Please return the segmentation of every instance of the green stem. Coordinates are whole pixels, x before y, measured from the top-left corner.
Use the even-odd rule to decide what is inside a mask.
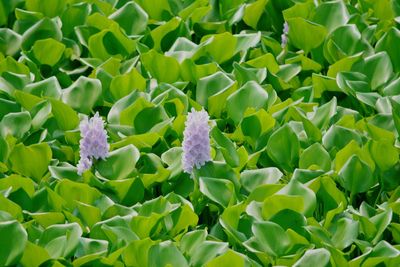
[[[353,206],[354,198],[355,194],[352,192],[350,192],[350,202],[351,206],[355,207]]]
[[[383,189],[382,176],[379,176],[379,181],[380,189],[378,194],[376,198],[374,203],[374,207],[377,205],[378,201],[378,200],[382,194],[383,193]]]

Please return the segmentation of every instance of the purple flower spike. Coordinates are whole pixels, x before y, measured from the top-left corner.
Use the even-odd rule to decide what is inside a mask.
[[[91,168],[94,159],[104,159],[108,156],[109,146],[107,139],[107,133],[104,127],[104,122],[97,112],[90,120],[86,119],[82,120],[79,127],[81,132],[80,149],[80,160],[77,167],[78,169],[78,174],[81,175],[85,171]]]
[[[281,47],[284,48],[287,44],[288,40],[289,26],[287,22],[285,20],[283,27],[283,34],[281,36]]]
[[[193,107],[191,111],[188,115],[185,123],[184,138],[182,146],[183,146],[183,155],[182,159],[183,167],[184,172],[188,173],[192,173],[194,167],[198,168],[204,165],[206,162],[211,160],[210,151],[210,140],[209,136],[210,128],[208,124],[209,116],[207,112],[204,109],[200,111],[195,111]]]

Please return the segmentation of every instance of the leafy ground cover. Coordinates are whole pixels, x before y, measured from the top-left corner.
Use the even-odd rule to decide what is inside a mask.
[[[346,0],[341,1],[301,0],[134,0],[1,0],[0,5],[0,186],[0,266],[175,266],[330,266],[400,266],[400,165],[399,161],[400,103],[400,3],[395,0]],[[208,111],[210,118],[211,161],[189,174],[182,170],[182,145],[187,114],[192,109]],[[97,113],[105,120],[110,149],[107,159],[94,160],[92,168],[79,175],[77,167],[80,156],[80,122]]]

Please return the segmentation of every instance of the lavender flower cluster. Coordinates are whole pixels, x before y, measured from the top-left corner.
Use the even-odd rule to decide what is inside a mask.
[[[208,124],[209,116],[207,112],[204,109],[200,111],[195,111],[193,107],[191,111],[188,115],[185,123],[184,138],[182,146],[183,148],[183,155],[182,159],[183,167],[184,172],[188,173],[192,173],[194,167],[198,168],[204,165],[207,161],[211,160],[210,151],[210,140],[209,136],[210,128]]]
[[[78,169],[78,174],[81,175],[85,171],[91,168],[93,163],[93,159],[104,159],[108,156],[109,146],[107,139],[107,133],[104,127],[104,122],[97,112],[89,121],[87,117],[81,121],[79,128],[81,133],[80,148],[80,159],[77,167]]]
[[[288,40],[289,26],[287,22],[285,20],[283,27],[283,34],[281,36],[281,47],[284,48],[287,44]]]

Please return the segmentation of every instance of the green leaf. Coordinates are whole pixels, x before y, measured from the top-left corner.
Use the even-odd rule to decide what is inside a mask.
[[[96,168],[100,174],[108,179],[113,180],[123,179],[128,177],[132,172],[135,168],[136,163],[140,156],[138,149],[133,145],[127,145],[127,146],[120,148],[109,153],[109,156],[104,160],[98,161],[96,164]]]
[[[51,38],[57,41],[61,41],[62,38],[61,27],[56,21],[55,19],[43,18],[31,27],[23,34],[22,39],[22,49],[27,50],[31,49],[37,40],[39,40]]]
[[[91,36],[88,41],[88,47],[91,54],[93,58],[98,58],[104,61],[112,57],[122,59],[130,55],[135,49],[136,44],[135,41],[130,39],[121,32],[119,28],[114,25],[110,25],[110,28],[101,31]]]
[[[316,8],[314,17],[314,21],[326,27],[329,33],[340,26],[344,25],[349,21],[350,15],[345,4],[341,1],[333,1],[329,2],[322,3]]]
[[[252,226],[252,231],[257,242],[261,249],[265,252],[273,256],[278,257],[282,256],[286,254],[290,246],[290,242],[289,238],[286,233],[279,225],[272,222],[255,222]]]
[[[258,0],[256,1],[248,4],[245,9],[244,13],[243,20],[246,24],[250,26],[254,29],[257,29],[257,26],[260,19],[264,11],[264,8],[268,1],[266,0]]]
[[[62,97],[62,101],[74,109],[81,113],[89,114],[97,103],[102,93],[101,83],[100,80],[83,77],[79,77],[71,86],[63,90]]]
[[[178,33],[181,24],[181,20],[179,17],[175,17],[151,31],[151,35],[154,45],[154,50],[159,51],[164,51],[170,48],[169,46],[171,46],[173,42],[173,39],[177,37]],[[168,36],[170,39],[173,35],[172,40],[168,40]]]
[[[20,262],[23,266],[33,266],[37,267],[41,265],[44,262],[51,258],[50,257],[47,251],[43,248],[33,243],[28,241],[26,245],[24,253],[22,258]]]
[[[26,146],[21,143],[14,147],[10,155],[9,160],[11,164],[11,169],[20,174],[34,179],[38,182],[42,179],[43,175],[47,172],[49,163],[52,158],[52,151],[47,143],[35,144],[28,146]]]
[[[334,30],[329,36],[325,42],[323,51],[324,55],[328,62],[333,63],[348,56],[351,56],[361,52],[368,52],[372,50],[370,45],[362,38],[361,34],[355,24],[348,24],[339,27]]]
[[[303,169],[312,168],[322,169],[322,170],[326,171],[330,170],[331,166],[331,159],[329,154],[323,147],[320,143],[315,143],[303,151],[303,152],[300,157],[299,163],[299,167]]]
[[[359,230],[359,225],[358,221],[354,221],[350,219],[346,218],[341,218],[331,226],[332,230],[331,231],[333,235],[332,238],[332,242],[337,249],[343,250],[352,244],[357,238]]]
[[[20,50],[21,44],[21,36],[12,30],[10,29],[1,28],[3,29],[0,29],[0,52],[8,56],[12,56]]]
[[[376,47],[376,51],[378,52],[382,51],[386,51],[388,55],[389,56],[394,69],[397,73],[400,69],[400,65],[399,62],[400,58],[395,48],[397,46],[400,44],[400,32],[397,28],[392,27],[389,31],[384,34],[381,39],[377,42]]]
[[[389,140],[381,139],[383,140],[373,141],[375,140],[370,141],[369,145],[368,146],[371,156],[381,171],[385,171],[391,168],[397,163],[399,159],[399,155],[398,151],[394,146]]]
[[[177,81],[180,77],[180,66],[178,62],[175,58],[163,55],[158,53],[154,50],[150,50],[150,51],[141,55],[142,62],[147,71],[156,79],[160,82],[172,83]]]
[[[321,248],[317,249],[307,250],[306,252],[293,266],[299,267],[306,266],[313,266],[317,265],[322,267],[323,266],[327,266],[329,262],[331,256],[328,250],[324,248]]]
[[[77,113],[71,107],[64,103],[58,100],[54,99],[49,99],[51,103],[52,109],[52,113],[59,127],[63,130],[72,130],[76,128],[79,124],[79,118]]]
[[[154,267],[159,266],[183,266],[181,267],[189,266],[185,258],[181,253],[171,241],[165,241],[154,246],[150,248],[148,255],[149,257],[149,261],[148,266]]]
[[[393,69],[391,61],[389,55],[384,51],[368,57],[362,62],[352,68],[358,70],[366,75],[369,79],[371,86],[372,90],[374,90],[388,82],[393,73]]]
[[[5,266],[11,266],[17,264],[21,258],[24,252],[25,248],[27,244],[27,234],[25,230],[22,225],[18,222],[9,218],[9,220],[2,219],[0,222],[0,244],[2,245],[2,249],[0,251],[0,265]]]
[[[7,137],[5,136],[10,135],[17,137],[17,138],[21,138],[30,130],[32,121],[30,114],[28,112],[24,111],[25,112],[11,113],[5,115],[2,119],[0,123],[0,132],[3,137]]]
[[[239,156],[232,141],[223,134],[218,128],[219,127],[214,127],[210,132],[211,137],[212,137],[221,151],[227,163],[232,167],[237,167],[239,164]]]
[[[218,72],[211,75],[200,79],[197,85],[196,92],[196,101],[207,108],[208,107],[210,114],[218,116],[224,108],[224,104],[226,100],[236,89],[237,84],[222,72]]]
[[[391,100],[390,103],[391,103],[392,111],[392,115],[395,128],[397,132],[397,138],[400,140],[400,105],[399,103],[393,100]]]
[[[238,81],[240,85],[244,85],[246,83],[250,81],[254,81],[258,83],[262,83],[265,79],[267,76],[267,69],[265,68],[251,68],[242,66],[236,62],[233,64],[234,68],[234,74]]]
[[[281,179],[283,175],[278,169],[274,167],[269,167],[271,168],[266,168],[251,170],[247,170],[243,171],[240,175],[240,180],[244,188],[250,192],[251,192],[256,188],[261,185],[266,184],[275,184]]]
[[[39,0],[27,0],[26,3],[27,10],[32,11],[40,12],[49,17],[54,17],[62,13],[66,5],[65,1],[61,0],[56,0],[49,2],[44,3]]]
[[[51,97],[55,99],[60,99],[62,93],[62,89],[56,77],[53,76],[44,80],[34,83],[29,84],[22,90],[33,95],[35,95],[39,97],[45,97],[43,96]]]
[[[359,193],[368,191],[376,182],[376,177],[372,173],[370,167],[364,162],[356,155],[353,155],[346,163],[341,170],[339,174],[343,182],[343,185],[345,189],[353,193]]]
[[[248,266],[248,262],[247,257],[242,254],[239,253],[232,250],[228,250],[227,252],[211,260],[206,263],[205,267],[217,267],[224,266],[239,267],[243,267]]]
[[[165,0],[138,0],[137,2],[149,15],[149,17],[155,20],[161,21],[163,20],[167,20],[172,17],[170,3],[169,5],[169,1]]]
[[[204,230],[195,230],[185,234],[182,238],[180,242],[180,247],[185,253],[189,255],[193,254],[193,253],[199,245],[200,245],[205,241],[207,236],[207,232]]]
[[[123,258],[126,265],[133,266],[149,266],[149,251],[157,242],[154,241],[149,238],[144,238],[144,239],[132,241],[125,249],[122,255]]]
[[[223,63],[232,58],[234,55],[236,51],[237,40],[231,33],[227,32],[224,33],[208,36],[208,38],[211,38],[211,42],[206,46],[206,52],[219,64]]]
[[[38,244],[46,249],[49,254],[52,258],[64,257],[68,257],[72,255],[75,251],[79,243],[79,239],[82,234],[82,231],[80,227],[77,223],[72,223],[70,224],[52,225],[45,230],[40,237]]]
[[[190,266],[202,266],[210,259],[214,258],[218,255],[222,254],[228,250],[228,244],[223,242],[211,241],[203,241],[191,255],[191,259]]]
[[[63,55],[65,49],[65,45],[63,43],[59,42],[58,41],[51,38],[47,39],[45,39],[36,41],[32,48],[34,56],[39,63],[51,66],[53,66],[58,62],[59,62],[61,58]]]
[[[288,124],[286,124],[280,128],[273,133],[269,139],[267,145],[267,151],[272,160],[282,168],[287,171],[292,171],[296,165],[299,157],[300,147],[299,141],[297,135],[293,131]]]
[[[312,49],[316,48],[321,45],[325,38],[327,31],[324,27],[320,25],[307,20],[303,18],[298,17],[296,18],[290,18],[286,20],[289,25],[289,42],[298,48],[304,50],[307,55]]]
[[[243,117],[244,114],[247,108],[253,108],[256,110],[265,107],[267,103],[268,98],[268,94],[260,85],[253,81],[250,81],[237,90],[237,91],[233,93],[227,98],[226,109],[229,117],[233,119],[235,123],[239,123]]]
[[[92,205],[97,199],[101,197],[101,193],[96,189],[84,183],[74,182],[66,179],[62,179],[55,187],[55,191],[59,196],[65,200],[65,205],[71,209],[77,207],[77,201],[87,204]]]
[[[226,179],[213,178],[207,177],[200,177],[199,182],[200,190],[202,193],[213,201],[219,204],[225,208],[236,202],[236,198],[234,190],[234,186],[232,182]]]
[[[139,5],[134,2],[127,2],[124,6],[118,9],[112,14],[108,17],[117,22],[125,31],[126,35],[134,35],[142,33],[146,29],[148,20],[148,15]]]
[[[144,91],[146,88],[146,81],[141,75],[135,68],[132,68],[132,70],[122,75],[118,75],[114,77],[111,81],[110,86],[110,91],[113,97],[117,100],[128,95],[133,91],[135,90]]]

